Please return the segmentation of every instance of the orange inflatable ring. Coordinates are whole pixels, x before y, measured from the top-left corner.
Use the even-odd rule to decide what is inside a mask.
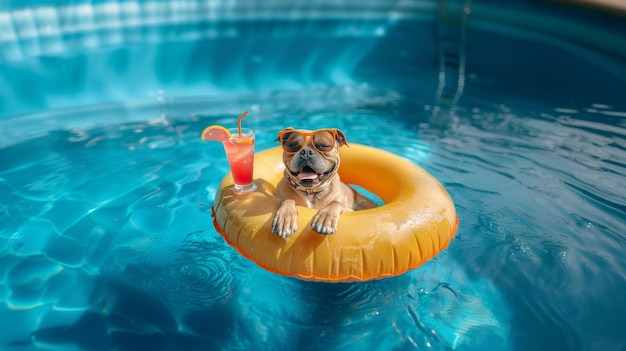
[[[384,201],[384,205],[377,208],[345,213],[341,216],[336,234],[320,235],[310,228],[311,219],[317,210],[298,206],[298,230],[285,240],[271,231],[272,216],[279,206],[280,200],[273,195],[276,187],[283,174],[282,148],[274,148],[255,155],[254,176],[257,190],[248,194],[238,195],[232,192],[234,184],[230,174],[225,177],[217,192],[213,208],[214,224],[219,233],[244,256],[271,272],[306,280],[337,282],[363,281],[400,275],[419,266],[447,247],[456,232],[458,222],[454,204],[443,186],[433,177],[410,161],[385,151],[362,145],[353,144],[340,148],[341,164],[339,172],[342,181],[362,187],[377,195]]]

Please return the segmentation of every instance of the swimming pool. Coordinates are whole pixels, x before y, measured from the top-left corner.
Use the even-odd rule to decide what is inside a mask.
[[[626,238],[626,53],[626,23],[620,15],[553,4],[513,2],[507,8],[490,1],[473,1],[466,25],[437,26],[438,3],[428,1],[260,2],[187,1],[64,3],[49,1],[7,5],[0,14],[0,302],[0,348],[15,350],[166,350],[317,349],[620,350],[626,347],[621,325],[626,311]],[[443,183],[455,201],[460,220],[459,232],[449,248],[421,267],[396,278],[353,284],[310,283],[272,275],[242,258],[220,238],[212,226],[211,207],[218,183],[228,170],[221,146],[199,140],[199,132],[209,124],[233,125],[244,108],[252,110],[244,122],[257,130],[258,151],[275,146],[276,132],[287,125],[304,128],[341,127],[350,142],[374,146],[401,155],[426,169]],[[444,48],[440,32],[451,31],[459,44]],[[456,53],[463,61],[445,65]]]

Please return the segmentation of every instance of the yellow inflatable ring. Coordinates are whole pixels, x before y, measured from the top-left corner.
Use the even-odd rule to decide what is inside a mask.
[[[341,162],[339,174],[343,182],[360,186],[379,196],[385,204],[377,208],[345,213],[341,216],[336,234],[320,235],[310,228],[311,219],[317,210],[298,206],[298,231],[285,240],[271,231],[272,217],[281,201],[273,195],[276,187],[283,174],[282,148],[274,148],[255,155],[254,176],[257,190],[248,194],[238,195],[233,193],[233,180],[230,174],[225,177],[217,191],[213,211],[215,229],[244,256],[271,272],[306,280],[337,282],[363,281],[400,275],[419,266],[447,247],[456,232],[458,221],[454,205],[449,195],[440,183],[428,173],[408,160],[385,151],[362,145],[353,144],[340,148]]]

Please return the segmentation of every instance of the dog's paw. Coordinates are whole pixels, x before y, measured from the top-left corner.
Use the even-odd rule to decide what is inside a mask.
[[[313,230],[320,234],[326,235],[335,233],[336,232],[340,215],[344,212],[351,212],[352,210],[348,208],[344,205],[338,202],[334,202],[319,210],[312,220],[311,226]]]
[[[297,229],[297,212],[294,200],[284,200],[274,216],[272,224],[272,231],[281,237],[286,238],[293,234]]]
[[[317,233],[326,235],[335,233],[337,228],[339,217],[339,215],[330,213],[322,209],[314,216],[311,225],[312,229]]]

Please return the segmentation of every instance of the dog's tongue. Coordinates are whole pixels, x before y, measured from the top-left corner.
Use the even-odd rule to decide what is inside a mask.
[[[301,180],[314,180],[318,178],[318,174],[317,173],[309,172],[300,172],[298,175],[298,179]]]

